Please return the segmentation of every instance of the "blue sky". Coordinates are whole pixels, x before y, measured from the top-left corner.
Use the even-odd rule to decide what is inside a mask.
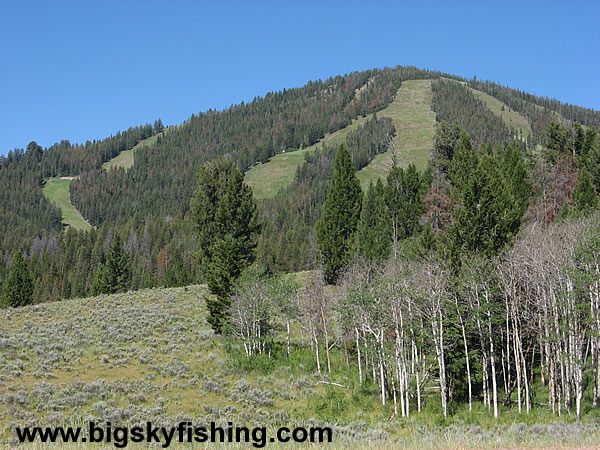
[[[600,109],[600,26],[600,1],[576,1],[574,6],[565,1],[439,2],[318,1],[246,1],[232,2],[138,1],[2,1],[0,25],[0,153],[26,146],[31,139],[46,147],[64,138],[76,143],[106,137],[120,130],[160,118],[166,124],[179,124],[194,113],[212,108],[220,109],[275,90],[303,85],[309,80],[377,67],[408,65],[439,70],[458,75],[486,79],[565,102]]]

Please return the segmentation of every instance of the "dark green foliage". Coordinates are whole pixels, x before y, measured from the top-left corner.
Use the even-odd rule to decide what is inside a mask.
[[[437,125],[434,137],[434,143],[432,151],[432,159],[434,167],[441,176],[442,178],[447,175],[450,162],[453,159],[455,148],[461,136],[461,128],[457,125],[442,121]]]
[[[600,192],[600,146],[598,142],[597,132],[591,128],[586,131],[582,152],[582,158],[584,162],[584,165],[590,175],[597,192]]]
[[[112,240],[105,264],[102,264],[97,270],[95,278],[92,287],[92,295],[109,294],[129,291],[132,279],[129,254],[124,250],[122,241],[118,232]]]
[[[391,231],[390,222],[386,205],[386,194],[384,186],[380,178],[375,185],[370,184],[364,198],[357,231],[357,251],[358,255],[370,260],[381,261],[389,257],[391,238]]]
[[[530,199],[533,193],[533,188],[525,164],[523,156],[513,145],[507,144],[499,150],[498,156],[500,165],[500,169],[508,188],[513,196],[520,210],[520,217],[524,214],[529,204]]]
[[[393,167],[387,177],[386,194],[386,203],[391,225],[392,239],[395,244],[399,241],[407,238],[419,232],[419,219],[425,211],[425,206],[423,200],[423,196],[425,192],[429,187],[425,181],[425,177],[419,174],[415,166],[411,163],[406,170],[400,167]]]
[[[479,157],[469,137],[465,132],[461,130],[459,139],[456,144],[455,148],[454,155],[449,164],[448,174],[450,182],[456,187],[465,186],[471,178],[478,165]]]
[[[209,310],[209,321],[214,331],[220,333],[226,320],[226,313],[230,304],[230,295],[233,284],[243,270],[253,262],[255,245],[254,238],[259,229],[256,205],[253,198],[251,189],[244,183],[243,176],[231,159],[220,158],[216,160],[202,165],[198,171],[196,192],[191,201],[191,213],[199,243],[200,257],[208,286],[213,297],[207,298],[207,306]]]
[[[576,155],[581,155],[583,152],[584,143],[585,139],[585,133],[583,127],[578,123],[574,123],[573,147],[573,149]]]
[[[562,126],[556,122],[551,122],[546,131],[546,144],[547,156],[550,161],[556,162],[558,156],[570,151],[570,139],[571,135],[570,130]]]
[[[342,144],[337,152],[334,166],[332,180],[327,193],[327,199],[324,206],[323,215],[317,226],[317,242],[322,255],[324,270],[324,276],[327,283],[332,284],[336,282],[342,271],[351,262],[355,248],[354,241],[360,215],[362,199],[362,192],[349,154],[345,145]]]
[[[451,245],[451,253],[455,256],[467,252],[475,252],[490,256],[498,253],[511,239],[519,230],[521,218],[521,208],[504,180],[500,165],[496,159],[488,155],[482,155],[475,168],[469,167],[470,175],[462,185],[455,185],[461,205],[456,214],[454,222],[449,231],[449,237]]]
[[[446,121],[458,125],[468,133],[476,146],[480,146],[484,143],[497,144],[512,140],[514,135],[513,131],[505,125],[501,118],[492,113],[482,101],[477,98],[467,87],[456,81],[440,79],[432,82],[433,96],[432,108],[437,114],[437,121]]]
[[[395,135],[395,130],[390,118],[386,117],[378,119],[376,113],[372,119],[368,120],[365,124],[350,132],[346,139],[346,145],[352,157],[352,161],[354,166],[357,171],[368,165],[376,155],[383,153],[388,149],[390,139]]]
[[[133,169],[103,171],[100,164],[165,128],[161,120],[120,132],[104,140],[75,145],[64,140],[44,150],[33,141],[23,150],[15,150],[0,158],[0,260],[9,261],[17,248],[26,250],[33,281],[33,302],[89,295],[100,266],[106,262],[112,236],[118,232],[131,259],[131,289],[158,286],[172,286],[205,281],[202,266],[193,259],[200,245],[191,229],[189,209],[196,170],[201,163],[227,153],[244,169],[286,148],[302,148],[358,118],[375,112],[388,105],[403,79],[437,79],[443,74],[403,67],[350,74],[310,83],[303,87],[270,94],[223,111],[210,111],[192,116],[189,121],[162,134],[153,145],[137,152]],[[309,155],[290,186],[273,199],[259,203],[264,230],[258,241],[258,259],[272,271],[295,271],[316,268],[319,262],[315,224],[321,217],[337,148],[324,147]],[[536,197],[532,197],[531,208],[549,210],[534,214],[549,223],[572,196],[577,173],[585,166],[597,191],[600,187],[600,155],[597,144],[598,112],[532,96],[489,83],[472,80],[469,84],[502,100],[511,110],[520,111],[529,121],[535,135],[528,144],[545,142],[544,128],[554,119],[569,127],[556,113],[587,126],[566,128],[567,150],[553,167],[535,174]],[[474,137],[475,147],[505,135],[497,126],[499,121],[470,96],[460,99],[466,88],[459,83],[447,80],[434,82],[435,102],[439,118],[462,124]],[[454,205],[446,174],[460,137],[457,125],[447,125],[448,132],[439,134],[450,142],[450,147],[436,137],[434,164],[443,177],[427,197],[428,213],[438,242],[445,240],[438,232],[447,229],[453,217]],[[45,177],[82,175],[71,184],[71,199],[97,228],[88,232],[62,231],[59,209],[46,200],[41,191]],[[355,169],[363,168],[374,156],[385,151],[394,131],[389,119],[375,117],[348,134],[345,140]],[[528,206],[532,183],[520,183],[526,176],[525,160],[533,168],[536,156],[524,152],[525,142],[512,142],[512,156],[493,149],[505,182],[522,211]],[[9,266],[0,263],[0,283],[7,279]],[[418,219],[412,235],[421,229]]]
[[[162,133],[160,132],[164,131],[164,126],[160,118],[156,120],[153,127],[153,130],[155,134]]]
[[[20,252],[17,252],[14,257],[9,269],[8,275],[2,287],[2,295],[0,298],[0,307],[4,306],[13,307],[25,306],[33,302],[33,281],[29,269],[29,265],[27,261]]]
[[[577,184],[572,195],[572,203],[574,211],[583,212],[591,210],[598,206],[598,196],[592,181],[591,176],[584,166],[580,172],[577,179]]]

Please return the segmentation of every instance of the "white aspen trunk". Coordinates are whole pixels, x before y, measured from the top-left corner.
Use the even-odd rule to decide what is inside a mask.
[[[434,336],[435,345],[439,368],[440,386],[442,408],[444,417],[447,417],[447,387],[445,369],[445,365],[443,343],[443,330],[442,315],[441,310],[437,313],[439,317],[432,321],[432,329]]]
[[[520,360],[517,346],[518,347],[516,335],[516,329],[513,321],[513,331],[515,335],[513,339],[513,348],[514,352],[515,364],[517,379],[518,408],[519,413],[522,413],[522,400],[521,381],[521,377],[522,373],[520,365]]]
[[[328,333],[327,329],[326,322],[324,315],[323,307],[321,307],[321,316],[325,338],[325,342],[326,354],[327,360],[328,374],[331,374],[331,368],[330,353],[329,344]]]
[[[319,348],[318,341],[316,333],[316,331],[313,326],[312,335],[313,333],[314,344],[314,348],[315,350],[317,367],[319,375],[321,375],[321,368],[320,363]]]
[[[384,333],[382,328],[381,332],[379,357],[381,389],[382,405],[385,406],[386,402],[385,379],[384,355]]]
[[[287,355],[289,359],[290,353],[290,322],[289,317],[286,321],[287,331],[287,341],[286,339],[287,345]]]
[[[404,359],[403,364],[403,373],[404,371],[403,379],[405,386],[404,385],[405,405],[406,416],[407,418],[410,414],[410,402],[409,381],[409,375],[407,369],[406,361]]]
[[[420,414],[421,410],[421,395],[420,376],[420,372],[421,371],[417,370],[416,375],[416,381],[417,401],[417,410]]]
[[[527,367],[526,358],[522,346],[522,341],[519,332],[518,323],[517,321],[515,329],[517,332],[517,337],[516,339],[519,350],[519,354],[520,356],[523,374],[523,383],[525,391],[525,395],[526,413],[529,414],[531,409],[530,395],[529,390],[529,384],[527,372]],[[516,317],[516,310],[515,315]]]
[[[470,367],[469,356],[468,346],[467,342],[465,326],[463,322],[462,317],[459,312],[459,317],[462,331],[465,354],[467,373],[468,383],[469,405],[469,411],[472,412],[472,387]]]
[[[509,317],[508,298],[506,304],[506,353],[508,372],[506,376],[505,386],[506,388],[506,393],[508,393],[509,386],[511,385],[511,374],[510,369],[511,365],[510,358],[510,334]]]
[[[402,417],[405,417],[404,385],[405,386],[403,378],[404,376],[403,372],[401,359],[400,338],[400,334],[398,328],[396,328],[396,344],[395,348],[396,366],[396,371],[398,379],[398,383],[400,392],[400,396],[401,410]],[[394,402],[396,402],[396,393],[394,389]]]
[[[357,355],[359,374],[359,380],[361,387],[363,384],[363,375],[362,371],[361,354],[359,340],[359,331],[357,327],[355,327],[356,339]]]
[[[395,378],[392,374],[392,389],[393,393],[394,409],[394,417],[398,415],[397,396],[395,384]],[[404,418],[404,412],[402,409],[402,415]]]
[[[489,389],[489,382],[488,361],[487,356],[485,353],[482,357],[482,366],[483,370],[482,379],[482,385],[484,405],[490,409],[491,407],[491,403]]]
[[[493,401],[494,405],[494,417],[498,419],[498,402],[497,383],[496,378],[495,363],[494,350],[492,329],[491,318],[489,311],[488,312],[489,338],[490,340],[490,363],[492,374]],[[487,291],[486,296],[487,298]]]

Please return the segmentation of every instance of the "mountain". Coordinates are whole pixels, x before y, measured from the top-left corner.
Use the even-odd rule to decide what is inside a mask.
[[[183,124],[165,127],[160,120],[120,132],[104,140],[75,145],[64,141],[44,150],[34,142],[0,160],[0,441],[16,447],[16,426],[76,426],[91,420],[105,428],[152,423],[156,426],[258,426],[272,434],[280,427],[328,427],[338,445],[394,447],[592,445],[599,441],[600,369],[600,112],[547,99],[495,84],[406,66],[350,73],[271,94],[227,109],[196,114]],[[206,188],[194,195],[196,181]]]
[[[221,111],[210,110],[190,117],[185,123],[165,129],[161,122],[130,128],[104,140],[75,144],[63,141],[43,150],[34,141],[24,150],[14,150],[0,160],[0,257],[0,284],[5,280],[15,251],[27,254],[35,280],[35,302],[89,295],[97,266],[104,261],[114,235],[118,232],[132,258],[132,289],[162,285],[177,285],[202,281],[202,271],[195,262],[196,242],[187,218],[198,165],[223,154],[233,159],[245,172],[247,182],[254,188],[264,226],[258,245],[259,260],[274,270],[293,271],[317,267],[314,226],[320,217],[336,147],[342,142],[347,143],[364,190],[370,182],[385,177],[394,161],[404,167],[414,162],[420,170],[426,169],[434,143],[435,124],[444,121],[458,125],[468,133],[476,147],[513,142],[525,156],[539,151],[546,143],[545,129],[554,121],[573,131],[575,121],[585,128],[600,126],[600,112],[539,97],[490,82],[470,80],[433,71],[402,66],[364,71],[310,82],[304,86],[272,93]]]

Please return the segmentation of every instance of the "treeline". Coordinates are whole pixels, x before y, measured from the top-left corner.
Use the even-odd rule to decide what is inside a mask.
[[[127,261],[128,274],[125,280],[119,284],[119,291],[135,290],[159,286],[180,286],[194,283],[201,279],[202,275],[194,254],[197,245],[189,224],[181,220],[170,220],[158,219],[151,221],[143,221],[134,216],[124,227],[116,227],[106,224],[98,230],[80,231],[69,229],[65,232],[59,231],[45,232],[33,239],[28,247],[21,250],[2,253],[4,263],[0,268],[0,279],[6,281],[16,254],[22,255],[27,261],[32,280],[32,296],[28,303],[37,303],[75,297],[85,297],[94,294],[94,285],[102,268],[107,264],[111,247],[118,239]]]
[[[475,89],[480,90],[489,94],[506,104],[512,109],[524,115],[528,120],[533,130],[539,134],[541,130],[545,129],[551,120],[556,120],[556,116],[549,113],[551,111],[557,113],[569,121],[579,123],[587,126],[600,127],[600,112],[592,109],[569,104],[562,103],[558,100],[545,97],[539,97],[517,89],[513,89],[490,81],[484,81],[470,80],[469,85]]]

